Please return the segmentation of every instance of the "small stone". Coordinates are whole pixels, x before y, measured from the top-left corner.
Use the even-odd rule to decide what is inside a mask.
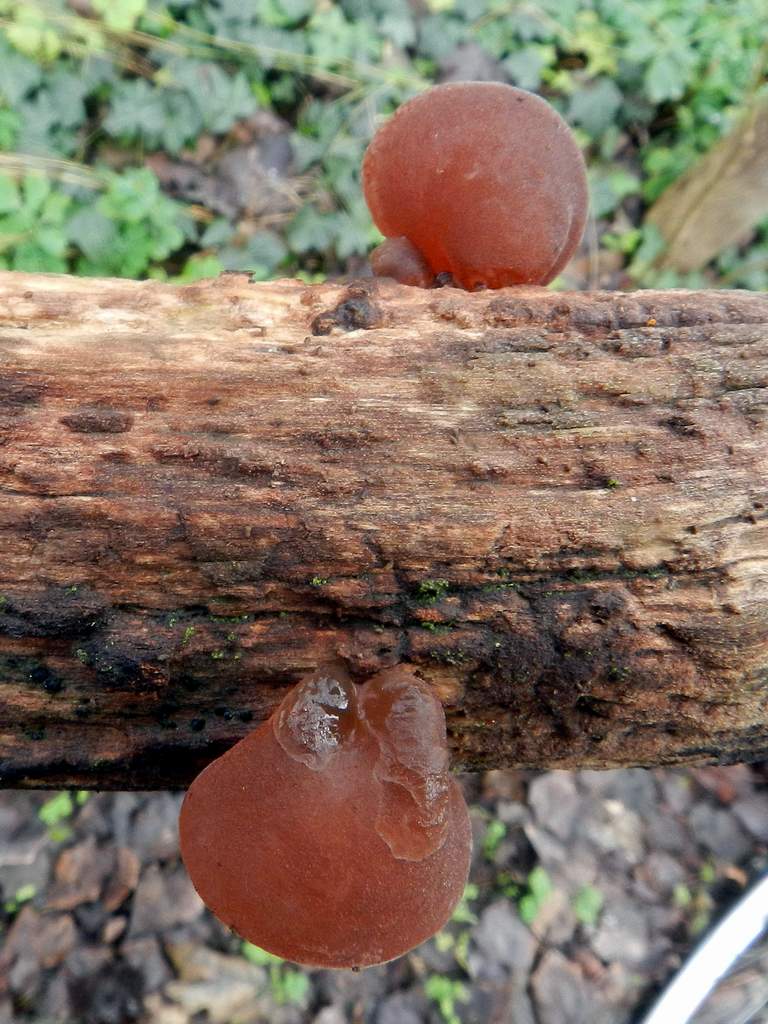
[[[160,793],[152,795],[135,815],[130,840],[127,844],[138,856],[143,863],[172,859],[178,855],[178,820],[183,794]]]
[[[112,795],[111,814],[113,841],[119,846],[130,846],[133,816],[140,803],[141,799],[138,794],[130,792],[122,792]]]
[[[37,892],[43,891],[48,883],[51,868],[52,854],[46,835],[37,835],[16,840],[3,840],[0,850],[0,892],[4,899],[11,900],[20,889],[30,886]]]
[[[581,971],[556,950],[545,953],[532,977],[531,982],[536,1008],[536,1017],[540,1024],[608,1024],[606,1014],[597,1002]]]
[[[104,907],[111,912],[117,909],[137,886],[140,872],[140,863],[136,854],[127,847],[118,847],[116,854],[115,869],[108,881],[103,896]]]
[[[57,967],[75,945],[76,931],[71,915],[40,915],[32,906],[25,906],[17,916],[7,936],[3,953],[3,958],[16,955],[33,956],[41,968]]]
[[[642,816],[658,808],[658,793],[653,773],[645,769],[634,769],[618,769],[606,771],[587,770],[579,771],[576,775],[579,787],[604,800],[615,800]]]
[[[638,814],[630,810],[618,800],[611,798],[597,801],[591,806],[578,823],[578,833],[601,853],[620,854],[628,865],[635,865],[641,862],[644,856],[643,838],[643,824]]]
[[[693,794],[690,775],[668,769],[659,771],[655,774],[663,796],[664,801],[672,812],[678,814],[686,814],[693,800]]]
[[[687,872],[679,860],[662,851],[653,851],[636,870],[636,874],[651,891],[661,896],[667,896],[671,894],[677,885],[684,884],[687,879]]]
[[[109,918],[103,928],[101,935],[101,941],[106,945],[113,943],[123,934],[127,926],[127,918],[123,916],[114,916]]]
[[[97,974],[105,968],[112,959],[112,952],[100,945],[79,945],[72,950],[64,965],[64,973],[74,978],[83,978]]]
[[[92,1024],[128,1024],[139,1019],[142,1013],[142,978],[140,973],[125,963],[109,961],[93,974],[73,978],[68,986],[74,1019]]]
[[[163,931],[176,925],[192,921],[202,913],[203,905],[183,867],[164,875],[158,864],[152,863],[144,871],[134,894],[128,935],[132,938],[149,933]]]
[[[645,818],[645,842],[649,849],[661,851],[680,857],[691,845],[690,839],[680,822],[666,814],[656,813]]]
[[[399,992],[389,996],[380,1004],[375,1017],[375,1024],[422,1024],[424,1019],[423,1012],[423,1000],[417,992]],[[331,1024],[345,1024],[347,1018],[343,1016],[335,1020]],[[316,1024],[326,1024],[326,1021],[320,1022],[318,1017]]]
[[[347,1017],[339,1007],[335,1006],[325,1006],[313,1019],[312,1024],[347,1024]],[[401,1017],[393,1018],[391,1024],[421,1024],[421,1017],[417,1017],[412,1023],[406,1016]],[[376,1019],[377,1024],[381,1024],[381,1019],[378,1015]]]
[[[101,851],[97,849],[95,838],[90,835],[86,840],[64,850],[57,860],[54,874],[55,880],[49,891],[46,905],[51,909],[70,910],[84,903],[94,903],[99,900],[102,883],[111,866],[111,851],[107,850]]]
[[[768,842],[768,793],[755,793],[741,799],[734,803],[731,809],[734,815],[745,829],[753,836],[762,842]]]
[[[596,954],[606,962],[616,961],[629,967],[640,967],[649,955],[649,942],[648,923],[645,914],[631,903],[618,898],[607,903],[602,913],[596,930],[591,939],[591,945]]]
[[[523,826],[525,835],[537,855],[538,859],[548,871],[555,869],[563,863],[567,857],[566,848],[560,840],[556,838],[545,829],[532,823]]]
[[[701,801],[694,806],[689,816],[689,823],[694,836],[701,845],[717,857],[732,863],[737,863],[745,859],[750,853],[752,844],[733,814],[729,810],[717,809]]]
[[[548,772],[533,780],[529,787],[528,802],[540,826],[545,828],[562,840],[568,840],[580,811],[580,801],[572,773],[557,770]]]
[[[147,996],[144,1001],[145,1020],[154,1024],[189,1024],[190,1017],[180,1006],[171,1004],[165,1001],[159,993],[154,993]]]
[[[86,937],[96,939],[102,930],[108,917],[107,912],[101,902],[81,903],[75,910],[74,915],[79,929]]]
[[[529,929],[520,919],[507,901],[499,900],[488,906],[482,913],[478,924],[473,931],[472,940],[482,956],[474,958],[474,965],[478,972],[493,974],[498,967],[527,974],[533,961],[537,944],[536,940]]]
[[[189,1017],[205,1013],[206,1019],[216,1024],[225,1024],[235,1018],[248,1017],[257,999],[257,993],[248,983],[230,979],[222,979],[217,981],[186,983],[172,980],[166,988],[165,994],[180,1006]]]
[[[566,892],[561,889],[554,889],[547,897],[541,905],[531,926],[531,931],[537,939],[549,945],[563,945],[569,941],[576,929],[577,921]]]
[[[171,970],[158,941],[153,935],[143,938],[130,940],[123,943],[120,950],[122,956],[124,960],[142,974],[144,987],[144,991],[148,993],[158,990],[173,977]]]

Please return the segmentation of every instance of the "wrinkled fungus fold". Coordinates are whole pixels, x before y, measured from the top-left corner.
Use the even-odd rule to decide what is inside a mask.
[[[391,960],[429,937],[444,924],[461,896],[469,868],[471,837],[467,810],[460,788],[450,775],[443,708],[425,684],[403,667],[381,672],[361,686],[322,670],[308,677],[288,693],[269,720],[207,767],[193,783],[183,803],[180,825],[182,855],[196,889],[216,915],[246,939],[286,959],[320,967],[362,967]]]

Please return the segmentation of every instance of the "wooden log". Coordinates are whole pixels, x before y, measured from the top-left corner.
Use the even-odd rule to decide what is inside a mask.
[[[729,246],[745,242],[768,213],[768,96],[757,92],[734,129],[694,163],[688,171],[667,188],[646,214],[646,222],[655,226],[668,244],[655,262],[657,269],[672,269],[682,273],[698,270]]]
[[[189,286],[0,273],[0,781],[7,786],[178,787],[262,719],[302,673],[339,658],[358,679],[401,661],[410,664],[433,686],[445,705],[456,768],[646,765],[758,759],[768,748],[768,297],[736,292],[561,293],[525,288],[473,294],[412,289],[387,282],[307,286],[295,280],[252,285],[243,274]]]

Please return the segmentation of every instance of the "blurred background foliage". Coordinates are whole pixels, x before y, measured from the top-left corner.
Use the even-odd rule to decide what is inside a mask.
[[[460,79],[498,79],[541,93],[557,107],[575,129],[590,166],[592,216],[580,262],[557,283],[569,287],[704,286],[768,288],[768,219],[742,245],[725,250],[703,271],[682,275],[653,268],[663,242],[643,216],[650,204],[733,125],[741,110],[764,86],[768,50],[765,0],[263,0],[0,0],[0,269],[194,280],[228,269],[248,269],[258,279],[295,274],[309,280],[360,270],[366,253],[379,238],[362,199],[358,175],[362,154],[378,124],[403,101],[433,82]]]

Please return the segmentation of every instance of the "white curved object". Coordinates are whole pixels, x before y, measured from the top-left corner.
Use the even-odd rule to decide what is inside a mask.
[[[744,951],[757,940],[768,926],[768,875],[749,890],[745,895],[698,947],[663,992],[641,1024],[687,1024],[708,995]]]

